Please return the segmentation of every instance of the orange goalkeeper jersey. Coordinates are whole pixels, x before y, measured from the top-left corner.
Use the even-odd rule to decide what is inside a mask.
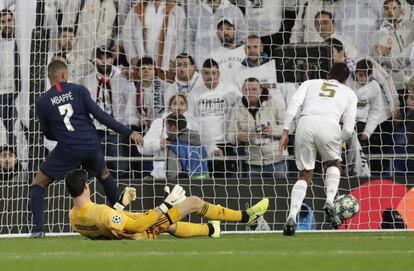
[[[168,220],[163,216],[152,226],[147,229],[143,232],[127,232],[123,230],[125,224],[128,219],[132,219],[139,223],[141,220],[144,224],[148,213],[135,213],[113,209],[106,205],[89,202],[81,208],[72,208],[69,213],[70,226],[77,232],[91,239],[155,239],[159,234],[167,229],[169,225]],[[151,209],[149,212],[153,212]]]

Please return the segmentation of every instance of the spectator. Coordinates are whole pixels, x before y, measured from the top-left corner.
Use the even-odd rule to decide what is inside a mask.
[[[342,43],[344,47],[344,51],[346,55],[353,58],[357,57],[358,53],[357,49],[353,46],[351,42],[348,41],[336,32],[335,31],[336,24],[333,18],[333,14],[326,11],[319,11],[315,16],[315,29],[319,34],[321,42],[330,39],[337,39]]]
[[[251,77],[246,79],[243,85],[243,97],[240,99],[232,110],[227,131],[227,138],[230,143],[244,146],[245,152],[248,157],[246,163],[246,169],[250,176],[273,177],[280,178],[285,177],[286,169],[286,165],[279,155],[279,140],[283,126],[285,108],[283,104],[275,99],[271,99],[268,89],[262,87],[259,80]]]
[[[290,43],[299,43],[316,42],[320,40],[319,36],[315,28],[315,22],[314,22],[316,14],[321,11],[326,11],[333,14],[337,4],[337,0],[306,0],[301,3],[295,21],[294,25],[292,29],[292,34],[290,39]]]
[[[73,28],[61,28],[58,33],[57,44],[56,50],[49,52],[48,63],[56,59],[57,56],[62,57],[68,66],[70,76],[69,81],[75,83],[80,83],[83,78],[89,75],[94,72],[94,66],[89,59],[85,57],[77,51],[73,50],[76,44],[75,32]]]
[[[165,101],[168,102],[172,96],[182,93],[182,94],[189,95],[195,87],[196,89],[199,83],[200,85],[201,81],[200,75],[197,71],[195,67],[195,63],[193,57],[189,55],[184,53],[177,56],[175,61],[176,69],[176,73],[174,83],[167,84],[165,96]]]
[[[277,45],[281,45],[289,42],[287,41],[285,42],[278,33],[280,32],[282,25],[283,13],[286,5],[283,0],[256,0],[252,1],[247,1],[246,14],[245,13],[248,30],[248,35],[256,35],[260,37],[264,48],[264,52],[271,57],[273,48]]]
[[[187,52],[191,55],[195,57],[196,66],[199,70],[202,67],[204,59],[209,56],[211,51],[219,47],[220,44],[216,34],[218,22],[224,18],[228,18],[233,20],[235,28],[237,30],[236,43],[240,44],[246,39],[247,28],[245,19],[239,8],[232,4],[227,0],[205,0],[199,5],[194,5],[190,6],[188,19],[189,23],[187,30],[188,45]]]
[[[381,30],[378,31],[373,35],[371,43],[371,54],[378,63],[380,63],[383,68],[386,69],[391,76],[393,80],[399,96],[400,105],[404,108],[405,102],[405,97],[406,91],[404,83],[405,81],[405,67],[396,61],[396,58],[406,55],[407,48],[412,41],[410,38],[412,29],[406,28],[405,22],[403,19],[403,10],[399,0],[386,0],[384,3],[384,20],[381,26]]]
[[[15,29],[14,14],[8,9],[0,10],[0,28],[1,32],[0,45],[0,118],[7,132],[7,142],[10,146],[15,144],[15,139],[13,135],[13,130],[17,115],[15,104],[15,99],[20,90],[21,85],[20,84],[21,80],[20,73],[20,55],[15,37]]]
[[[166,87],[166,82],[160,79],[156,74],[156,68],[154,60],[148,57],[143,57],[137,61],[138,75],[139,81],[135,82],[136,86],[136,94],[135,98],[137,111],[140,117],[142,131],[147,131],[153,120],[162,116],[165,110],[165,104],[164,99]]]
[[[380,136],[372,133],[377,129],[378,125],[387,119],[386,109],[385,107],[381,88],[377,81],[373,80],[373,66],[372,62],[366,59],[363,59],[357,62],[355,73],[354,84],[353,88],[358,98],[357,117],[357,124],[356,122],[358,137],[362,147],[367,147],[372,134],[375,138]],[[367,149],[363,148],[365,153],[367,153]]]
[[[109,48],[114,30],[117,15],[114,0],[102,0],[98,1],[92,0],[70,0],[63,11],[62,26],[65,27],[69,27],[74,29],[77,40],[73,50],[79,53],[88,59],[95,59],[95,53],[94,49],[100,47],[107,47]]]
[[[119,106],[120,105],[119,101],[120,95],[116,88],[117,84],[115,82],[120,75],[120,71],[117,67],[113,66],[114,57],[112,52],[105,48],[96,48],[96,58],[95,63],[96,67],[96,71],[83,79],[83,84],[89,91],[92,98],[104,112],[106,112],[117,120],[121,120],[121,114]],[[98,133],[98,137],[102,145],[103,152],[106,156],[119,157],[119,150],[118,146],[119,142],[119,138],[118,134],[108,128],[95,119],[94,124]],[[112,171],[117,171],[118,169],[117,163],[108,161],[108,168]]]
[[[235,85],[230,84],[220,81],[220,70],[217,62],[212,59],[206,59],[203,65],[202,74],[204,85],[200,85],[198,89],[194,90],[190,96],[190,109],[194,112],[194,116],[199,118],[201,126],[201,135],[203,145],[213,146],[208,151],[209,155],[222,156],[229,156],[234,155],[233,146],[228,145],[226,141],[225,135],[229,122],[229,116],[232,109],[241,93]],[[210,170],[214,177],[219,177],[230,176],[231,172],[234,168],[234,161],[222,161],[216,160],[213,163],[209,163]]]
[[[281,84],[277,84],[275,62],[268,57],[263,51],[263,47],[260,38],[254,35],[251,35],[247,37],[245,48],[247,57],[241,62],[242,66],[239,71],[236,72],[234,79],[239,89],[242,89],[245,79],[252,77],[257,78],[261,83],[263,87],[268,89],[272,97],[279,101],[283,101],[284,106],[292,92],[296,89],[294,85],[289,83]]]
[[[28,174],[22,170],[20,163],[17,158],[16,153],[13,147],[7,145],[0,147],[0,181],[5,182],[27,183],[28,178]]]
[[[185,25],[186,19],[184,10],[173,1],[169,2],[165,0],[154,0],[150,1],[140,1],[131,9],[127,17],[121,34],[126,55],[129,63],[135,57],[141,58],[148,56],[155,60],[157,70],[157,74],[161,79],[165,79],[166,74],[164,74],[174,67],[173,63],[176,56],[184,52],[185,38]]]
[[[340,0],[335,9],[334,16],[336,23],[336,31],[344,37],[349,39],[354,44],[361,55],[365,55],[368,54],[370,41],[372,36],[380,27],[380,22],[382,15],[382,5],[381,1],[363,0]]]
[[[237,70],[241,69],[241,63],[246,57],[245,47],[236,43],[236,30],[232,19],[223,19],[218,22],[217,28],[217,36],[220,41],[220,46],[212,51],[210,55],[210,58],[214,59],[219,65],[221,77],[224,82],[233,83],[235,74]]]
[[[197,179],[209,178],[209,175],[207,159],[207,154],[205,148],[201,143],[200,134],[196,131],[187,128],[187,122],[185,116],[179,113],[171,113],[166,117],[167,143],[168,141],[167,148],[166,173],[168,179],[186,178]]]
[[[166,172],[165,161],[158,161],[166,158],[167,146],[170,142],[167,138],[166,119],[167,116],[172,113],[178,113],[184,115],[187,121],[189,129],[199,131],[200,127],[198,122],[195,119],[188,111],[188,106],[186,96],[182,94],[177,94],[170,98],[168,106],[168,112],[164,113],[160,118],[155,119],[144,138],[144,147],[138,147],[140,153],[147,155],[153,155],[155,159],[153,163],[154,165],[151,174],[155,179],[164,179],[167,177]]]

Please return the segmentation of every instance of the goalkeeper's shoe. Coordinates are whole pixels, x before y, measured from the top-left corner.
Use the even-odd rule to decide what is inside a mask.
[[[38,232],[32,232],[29,236],[29,238],[33,238],[37,239],[39,238],[43,238],[45,237],[45,233],[42,231]]]
[[[257,219],[261,216],[267,211],[269,204],[269,199],[267,198],[263,198],[262,200],[257,203],[246,210],[247,214],[249,215],[249,219],[247,223],[245,224],[250,227],[255,225],[257,221]]]
[[[334,206],[331,204],[327,202],[326,202],[323,208],[325,215],[326,222],[330,223],[330,225],[333,229],[337,229],[339,228],[341,224],[341,220],[337,214],[337,213]]]
[[[293,218],[291,217],[289,217],[286,222],[283,229],[283,235],[288,236],[293,236],[295,234],[296,228],[296,224]]]
[[[209,221],[209,223],[213,226],[214,230],[213,234],[210,235],[211,238],[220,238],[221,236],[221,234],[220,221],[218,221],[212,220],[214,221]]]

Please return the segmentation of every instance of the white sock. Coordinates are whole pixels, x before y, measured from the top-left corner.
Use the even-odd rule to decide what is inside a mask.
[[[332,166],[328,168],[327,167],[325,180],[326,188],[326,193],[327,197],[326,202],[330,204],[333,204],[334,199],[337,193],[340,180],[340,171],[337,167],[333,166]]]
[[[292,189],[291,200],[289,216],[289,218],[293,218],[296,223],[296,219],[297,215],[301,208],[301,206],[306,195],[307,188],[308,184],[305,180],[298,180],[295,184]]]

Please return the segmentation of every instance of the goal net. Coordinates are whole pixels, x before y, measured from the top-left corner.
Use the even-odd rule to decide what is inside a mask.
[[[290,129],[290,141],[287,151],[280,157],[278,148],[286,109],[292,96],[304,80],[325,78],[333,62],[345,62],[352,73],[346,82],[359,97],[355,133],[342,147],[341,180],[338,195],[351,194],[357,198],[361,210],[352,218],[345,221],[340,229],[375,230],[383,227],[396,228],[402,226],[394,221],[398,214],[406,228],[414,228],[414,128],[414,79],[412,72],[414,65],[414,38],[413,1],[276,0],[41,0],[0,0],[0,194],[0,234],[30,233],[32,226],[29,192],[31,183],[40,165],[56,146],[56,142],[45,138],[36,115],[36,100],[51,87],[46,69],[51,61],[63,61],[69,69],[68,82],[82,84],[89,91],[91,98],[101,109],[144,137],[144,146],[137,148],[127,137],[117,134],[91,116],[110,171],[120,187],[135,186],[139,197],[128,209],[134,211],[144,211],[158,205],[164,197],[163,185],[180,183],[187,190],[187,194],[199,196],[212,203],[244,210],[264,197],[270,198],[269,210],[254,229],[235,223],[223,223],[224,230],[281,230],[288,214],[291,190],[298,177],[294,154],[295,124]],[[326,196],[323,179],[323,164],[318,157],[313,182],[309,188],[299,216],[300,229],[329,230],[322,211]],[[62,180],[56,180],[45,192],[45,232],[71,232],[68,217],[71,201]],[[91,180],[94,202],[107,203],[99,182]],[[69,128],[71,115],[65,109],[57,117]],[[382,216],[385,210],[393,215],[391,220]],[[207,222],[192,215],[189,220]]]

